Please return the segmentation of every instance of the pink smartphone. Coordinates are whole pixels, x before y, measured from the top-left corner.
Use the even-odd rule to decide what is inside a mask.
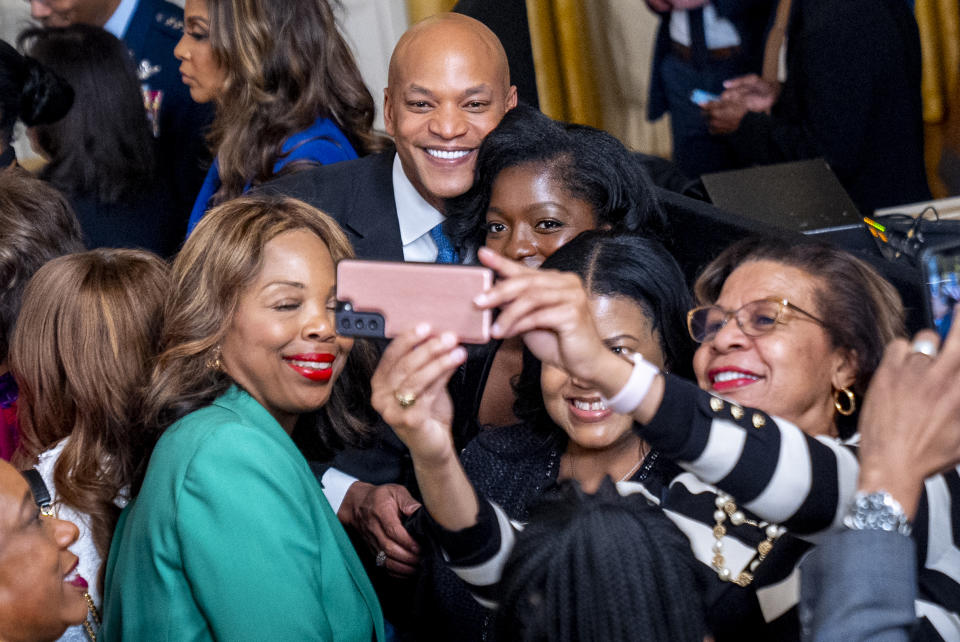
[[[443,265],[424,263],[391,262],[347,259],[337,265],[337,304],[336,319],[338,333],[345,336],[392,338],[426,321],[436,333],[451,331],[464,343],[486,344],[490,339],[491,311],[477,309],[473,302],[474,297],[488,290],[493,285],[493,274],[490,269],[478,266]]]

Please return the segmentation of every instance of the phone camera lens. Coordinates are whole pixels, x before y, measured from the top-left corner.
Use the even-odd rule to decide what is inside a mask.
[[[364,329],[364,321],[361,319],[357,319],[355,322],[355,329],[360,330]]]
[[[341,327],[344,329],[349,329],[351,324],[350,325],[350,320],[347,318],[343,318],[341,321]]]

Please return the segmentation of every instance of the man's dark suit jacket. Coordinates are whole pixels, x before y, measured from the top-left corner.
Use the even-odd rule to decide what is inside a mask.
[[[341,162],[292,173],[264,184],[259,191],[285,195],[299,199],[327,213],[337,221],[347,234],[358,258],[403,261],[403,248],[392,182],[392,168],[396,152],[391,150],[353,160]]]
[[[729,138],[742,160],[749,164],[768,164],[823,156],[864,215],[879,207],[930,199],[925,175],[921,94],[921,60],[918,28],[906,0],[794,0],[788,29],[786,79],[772,114],[748,113],[737,130]]]

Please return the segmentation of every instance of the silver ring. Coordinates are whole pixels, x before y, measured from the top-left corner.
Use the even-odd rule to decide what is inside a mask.
[[[384,550],[380,550],[377,554],[375,560],[375,566],[380,567],[385,566],[387,558],[387,554]]]
[[[922,354],[931,358],[935,358],[938,352],[936,344],[932,341],[927,339],[917,339],[911,344],[911,352]]]

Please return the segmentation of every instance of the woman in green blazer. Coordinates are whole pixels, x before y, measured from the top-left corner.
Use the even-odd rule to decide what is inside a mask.
[[[356,440],[367,419],[350,415],[343,392],[366,396],[369,353],[334,332],[335,262],[353,254],[346,238],[330,217],[296,200],[265,197],[242,197],[212,210],[192,234],[174,263],[174,287],[165,310],[163,351],[154,370],[146,412],[148,429],[165,429],[156,444],[137,496],[120,518],[108,559],[102,638],[109,640],[336,640],[366,642],[384,639],[382,615],[374,592],[349,541],[292,436],[302,415],[298,434],[319,430],[321,444],[331,447]]]

